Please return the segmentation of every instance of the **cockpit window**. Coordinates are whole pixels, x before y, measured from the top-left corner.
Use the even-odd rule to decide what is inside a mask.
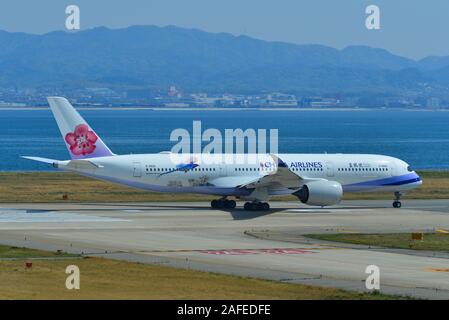
[[[410,172],[414,171],[413,170],[410,165],[409,167],[408,165],[407,170]]]

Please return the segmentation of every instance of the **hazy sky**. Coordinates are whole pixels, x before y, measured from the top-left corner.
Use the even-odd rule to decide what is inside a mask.
[[[67,5],[76,4],[81,8],[81,29],[103,26],[118,28],[133,25],[174,25],[214,32],[228,32],[236,35],[245,34],[259,39],[291,42],[300,44],[309,43],[323,44],[338,48],[342,48],[349,45],[365,45],[384,48],[394,53],[417,59],[430,55],[449,55],[449,0],[318,0],[125,0],[37,0],[2,0],[0,4],[0,29],[33,33],[45,33],[51,31],[64,29],[66,16],[65,9]],[[381,12],[381,30],[366,30],[365,25],[365,8],[371,4],[379,5]]]

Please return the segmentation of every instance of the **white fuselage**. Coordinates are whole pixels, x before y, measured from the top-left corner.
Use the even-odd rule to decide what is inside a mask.
[[[257,161],[248,161],[248,155],[241,155],[245,160],[240,162],[228,161],[225,154],[219,162],[207,164],[201,161],[201,155],[188,155],[183,157],[188,161],[174,161],[170,153],[158,154],[120,155],[94,158],[88,159],[96,167],[82,168],[66,167],[67,161],[62,161],[55,164],[59,168],[72,171],[88,176],[142,189],[163,192],[186,193],[197,193],[227,196],[245,196],[249,194],[249,190],[235,186],[261,177],[275,170],[276,165],[269,155],[258,156]],[[422,184],[420,177],[402,160],[387,156],[363,154],[279,154],[279,156],[291,171],[303,179],[302,181],[321,179],[340,182],[345,192],[372,191],[405,191],[417,187]],[[296,189],[272,186],[268,191],[269,196],[294,193]]]

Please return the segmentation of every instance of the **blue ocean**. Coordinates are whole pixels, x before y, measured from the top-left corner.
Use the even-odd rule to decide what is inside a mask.
[[[172,129],[185,128],[192,134],[192,121],[202,120],[202,130],[209,128],[218,128],[224,136],[224,129],[246,128],[263,129],[279,129],[279,153],[365,153],[384,154],[400,158],[409,163],[416,169],[449,169],[449,112],[397,111],[278,111],[261,110],[235,111],[212,110],[208,111],[176,110],[82,110],[80,112],[110,148],[117,154],[144,153],[154,153],[171,149],[175,143],[169,140]],[[50,110],[1,110],[0,115],[0,171],[25,171],[50,170],[45,165],[20,158],[20,154],[46,157],[56,159],[68,159],[68,153],[55,121]]]

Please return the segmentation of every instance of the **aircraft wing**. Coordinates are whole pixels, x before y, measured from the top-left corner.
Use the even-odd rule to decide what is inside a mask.
[[[259,177],[247,183],[240,184],[237,188],[246,188],[253,189],[263,187],[270,187],[279,186],[292,189],[296,189],[300,187],[305,182],[303,178],[297,175],[289,169],[286,163],[274,154],[270,154],[277,166],[277,170],[268,174],[264,176]]]
[[[250,183],[254,181],[260,177],[254,176],[249,176],[245,177],[239,176],[229,176],[227,177],[222,177],[214,179],[210,181],[209,182],[216,187],[227,188],[234,188],[240,186],[240,185]]]

